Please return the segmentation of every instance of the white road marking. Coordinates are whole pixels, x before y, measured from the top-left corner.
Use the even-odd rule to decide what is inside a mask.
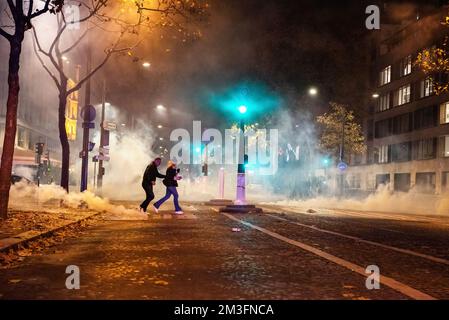
[[[366,277],[365,268],[355,264],[308,245],[295,240],[290,239],[279,234],[257,226],[226,213],[220,213],[223,215],[250,228],[257,230],[270,236],[314,254],[336,264],[346,268],[363,276]],[[413,299],[420,300],[435,300],[437,299],[429,295],[407,285],[397,281],[392,278],[384,276],[381,276],[381,283]]]
[[[429,260],[435,262],[447,265],[449,265],[449,260],[444,259],[424,254],[410,250],[400,248],[391,246],[376,242],[367,240],[357,237],[328,230],[323,229],[294,221],[291,221],[287,219],[269,214],[266,215],[279,220],[284,221],[303,227],[315,230],[321,232],[334,235],[345,238],[368,244],[399,252],[402,253],[415,256]]]

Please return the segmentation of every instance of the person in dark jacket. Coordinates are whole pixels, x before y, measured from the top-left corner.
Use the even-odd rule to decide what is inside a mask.
[[[146,195],[146,199],[140,204],[140,210],[147,213],[147,208],[150,203],[154,198],[153,186],[155,185],[157,178],[165,178],[165,176],[159,173],[157,168],[161,163],[161,158],[157,158],[149,165],[148,165],[143,176],[142,186],[145,191]]]
[[[153,206],[156,213],[158,213],[159,207],[173,195],[174,201],[175,210],[175,214],[184,214],[179,204],[178,200],[179,196],[177,191],[178,183],[177,181],[181,179],[178,175],[180,169],[176,169],[176,165],[173,161],[169,161],[166,173],[166,177],[163,181],[164,185],[167,187],[165,196],[156,202]]]

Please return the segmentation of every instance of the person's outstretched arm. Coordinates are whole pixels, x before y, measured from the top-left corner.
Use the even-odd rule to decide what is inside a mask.
[[[164,178],[167,176],[162,174],[161,174],[156,168],[156,177],[160,178]]]

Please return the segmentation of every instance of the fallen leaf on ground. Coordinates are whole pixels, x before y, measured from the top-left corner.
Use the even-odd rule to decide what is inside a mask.
[[[12,279],[8,281],[10,282],[8,283],[18,283],[22,281],[23,280],[17,279]]]
[[[168,285],[168,282],[163,280],[158,280],[154,282],[155,284],[160,285],[164,285],[164,286]]]

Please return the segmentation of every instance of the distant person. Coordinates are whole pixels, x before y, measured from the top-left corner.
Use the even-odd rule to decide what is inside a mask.
[[[145,191],[146,195],[146,199],[140,204],[140,212],[147,212],[147,209],[150,203],[154,198],[154,194],[153,187],[156,183],[156,178],[165,178],[165,175],[159,174],[157,167],[159,167],[161,163],[161,158],[157,158],[149,165],[148,165],[143,176],[142,186]]]
[[[180,215],[184,213],[179,205],[178,199],[179,197],[177,189],[178,185],[177,181],[181,179],[181,178],[178,174],[180,170],[176,168],[176,164],[172,161],[169,160],[165,178],[163,181],[164,185],[167,187],[165,196],[156,202],[153,206],[156,213],[158,213],[159,207],[173,195],[175,209],[175,213]]]

